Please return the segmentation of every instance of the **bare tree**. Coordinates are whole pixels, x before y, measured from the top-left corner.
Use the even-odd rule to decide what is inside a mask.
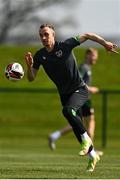
[[[20,39],[21,39],[23,43],[28,42],[34,39],[31,35],[31,28],[39,25],[45,22],[49,22],[54,23],[57,28],[59,33],[61,33],[59,31],[60,27],[64,25],[69,26],[73,25],[72,16],[72,14],[67,12],[72,11],[71,6],[72,8],[74,4],[74,0],[0,0],[0,28],[0,43],[4,43],[7,42],[8,38],[12,37],[14,39],[15,36],[16,41]],[[63,18],[59,19],[59,16],[57,19],[55,12],[52,12],[51,17],[46,15],[48,10],[54,6],[55,6],[59,8],[61,8],[62,13],[64,14]],[[19,28],[19,34],[15,35],[16,29],[18,30]],[[53,17],[55,18],[50,18]]]

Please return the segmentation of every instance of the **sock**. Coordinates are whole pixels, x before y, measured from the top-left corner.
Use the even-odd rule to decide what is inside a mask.
[[[96,153],[94,149],[94,148],[88,153],[90,158],[95,158],[96,157]]]
[[[86,140],[90,139],[90,138],[87,133],[86,131],[85,133],[81,135],[82,142],[84,140]]]
[[[54,142],[56,140],[61,136],[61,132],[60,131],[57,131],[53,132],[50,136]]]

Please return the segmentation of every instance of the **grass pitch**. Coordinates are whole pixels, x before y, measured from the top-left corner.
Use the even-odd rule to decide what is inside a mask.
[[[103,149],[105,155],[102,157],[95,170],[92,174],[85,172],[87,165],[88,161],[88,157],[82,157],[78,156],[79,148],[79,144],[75,138],[72,132],[57,141],[57,148],[55,152],[53,152],[49,149],[48,142],[48,134],[54,130],[58,129],[66,124],[66,120],[65,120],[60,112],[61,107],[59,103],[57,93],[47,94],[43,94],[35,93],[37,94],[27,93],[1,93],[1,100],[0,104],[1,108],[0,121],[0,178],[46,178],[50,179],[57,178],[91,178],[89,179],[96,178],[110,178],[115,179],[120,177],[120,146],[119,139],[120,135],[118,130],[115,125],[111,128],[111,123],[109,123],[108,132],[110,131],[108,138],[107,144],[107,148]],[[97,123],[95,141],[95,146],[99,149],[101,149],[101,140],[100,136],[101,132],[100,125],[97,118]],[[47,107],[46,105],[44,102],[47,102]]]
[[[31,137],[27,137],[21,138],[22,137],[16,138],[4,138],[3,141],[0,141],[1,148],[0,153],[0,177],[3,178],[46,178],[50,179],[57,178],[65,178],[69,179],[78,178],[78,179],[83,178],[88,178],[90,179],[95,178],[104,179],[102,178],[110,179],[108,178],[116,179],[120,177],[120,155],[119,150],[113,149],[108,149],[104,150],[104,155],[101,160],[97,165],[95,170],[92,174],[85,171],[87,165],[87,161],[88,161],[87,157],[78,157],[79,146],[76,142],[72,136],[64,138],[58,142],[57,151],[53,152],[49,149],[47,139],[39,137]],[[67,140],[70,138],[71,137],[71,140]]]
[[[0,46],[0,60],[1,58],[0,74],[1,87],[0,94],[0,178],[19,178],[46,178],[50,179],[57,178],[74,178],[105,179],[115,179],[120,178],[120,119],[120,100],[120,95],[109,95],[108,100],[108,117],[107,140],[107,146],[104,150],[104,155],[92,174],[84,172],[87,166],[88,157],[78,157],[79,148],[79,144],[72,133],[68,134],[57,141],[57,149],[54,153],[49,149],[48,142],[48,134],[55,130],[60,128],[67,124],[61,112],[61,106],[58,94],[54,93],[16,92],[18,91],[10,92],[10,88],[40,88],[56,88],[51,81],[49,81],[42,68],[41,69],[35,82],[31,83],[28,82],[25,75],[24,79],[19,82],[14,83],[7,80],[4,75],[4,69],[6,65],[14,60],[22,64],[26,72],[25,65],[23,61],[24,55],[26,51],[32,51],[33,53],[38,49],[35,47],[6,47]],[[120,63],[118,55],[106,55],[104,50],[99,50],[100,54],[98,63],[93,69],[93,84],[103,89],[120,89],[120,80],[119,75]],[[102,123],[101,121],[102,117],[101,112],[102,106],[101,95],[95,95],[93,98],[93,105],[95,109],[96,121],[95,144],[96,148],[101,149],[101,135]],[[84,49],[77,50],[76,48],[75,53],[79,61],[84,58]],[[1,89],[5,87],[5,91]]]

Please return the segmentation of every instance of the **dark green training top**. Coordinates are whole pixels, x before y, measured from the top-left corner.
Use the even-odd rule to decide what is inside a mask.
[[[68,94],[73,92],[78,89],[82,86],[84,85],[84,83],[80,76],[78,68],[76,64],[76,61],[74,56],[72,52],[72,49],[79,45],[80,45],[80,41],[77,37],[73,38],[73,37],[63,42],[55,42],[54,49],[50,52],[47,51],[45,47],[38,50],[34,56],[33,61],[33,68],[38,70],[40,65],[42,65],[45,71],[50,78],[56,85],[60,94]]]
[[[91,65],[87,64],[88,63],[84,63],[79,66],[79,71],[81,76],[85,83],[89,86],[91,86],[92,77],[90,76],[92,76]]]

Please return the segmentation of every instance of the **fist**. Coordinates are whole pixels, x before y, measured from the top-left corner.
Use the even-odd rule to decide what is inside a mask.
[[[25,55],[25,61],[28,67],[32,67],[33,63],[33,58],[31,52],[27,52]]]
[[[105,46],[106,50],[111,52],[119,54],[119,52],[117,50],[118,46],[117,48],[117,45],[110,42],[106,41]]]
[[[98,91],[100,90],[96,87],[89,87],[89,91],[93,94],[100,92]]]

